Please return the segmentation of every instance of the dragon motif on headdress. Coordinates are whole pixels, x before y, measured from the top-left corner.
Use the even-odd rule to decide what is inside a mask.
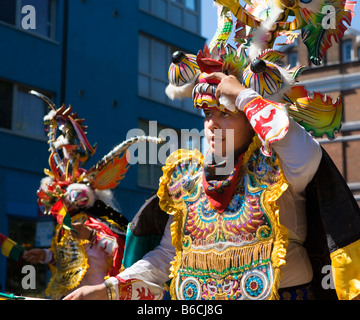
[[[341,127],[343,108],[342,100],[340,96],[334,101],[329,97],[320,93],[309,93],[305,86],[295,85],[305,66],[283,67],[278,63],[284,56],[283,52],[277,48],[293,42],[296,38],[300,38],[307,47],[311,62],[316,65],[320,65],[325,53],[333,44],[332,40],[339,41],[343,36],[354,15],[355,1],[337,0],[246,0],[243,7],[238,0],[215,0],[214,4],[218,7],[218,28],[208,47],[205,43],[204,50],[198,52],[197,56],[176,52],[169,70],[169,84],[166,92],[170,98],[192,97],[194,101],[194,107],[201,107],[205,104],[209,107],[217,107],[222,110],[236,111],[235,106],[221,96],[218,103],[215,98],[216,83],[210,83],[202,81],[201,73],[221,72],[234,75],[245,87],[253,89],[266,99],[286,105],[289,115],[316,137],[326,136],[332,140]],[[176,79],[186,71],[189,81],[178,84]],[[227,43],[231,33],[235,28],[234,47]],[[191,76],[184,67],[191,61]],[[275,43],[279,37],[285,37],[286,41],[282,43]],[[183,93],[186,86],[186,94]]]

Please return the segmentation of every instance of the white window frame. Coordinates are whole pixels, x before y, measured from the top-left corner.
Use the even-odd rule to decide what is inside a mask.
[[[158,158],[158,163],[154,164],[147,163],[145,164],[138,164],[138,173],[137,182],[138,186],[144,188],[153,190],[157,190],[159,183],[159,179],[162,174],[161,170],[163,165]],[[145,135],[149,135],[150,125],[150,121],[143,119],[139,119],[138,123],[139,129],[144,131]],[[157,135],[158,137],[161,130],[168,129],[176,131],[178,138],[180,135],[179,130],[172,128],[168,128],[161,124],[157,124]],[[147,180],[149,180],[149,184],[142,181],[140,171],[143,166],[148,170]],[[148,143],[144,143],[147,145],[146,148],[146,161],[149,161],[149,148]],[[156,176],[156,169],[160,172],[160,176]],[[157,152],[161,146],[157,145]]]
[[[162,17],[157,11],[155,7],[155,2],[160,0],[139,0],[139,10],[146,12],[166,21],[179,27],[186,30],[199,35],[201,34],[201,5],[200,0],[194,0],[196,9],[194,11],[186,6],[186,0],[180,0],[176,1],[172,0],[163,0],[166,4],[167,10],[166,8],[165,18]],[[185,14],[187,13],[196,16],[197,20],[196,29],[194,30],[190,28],[186,27]],[[180,24],[175,23],[171,18],[171,8],[172,6],[182,11],[182,20]],[[141,5],[142,1],[147,2],[150,8],[150,9],[144,8],[146,7]]]
[[[22,20],[25,15],[21,13],[23,5],[22,4],[22,0],[10,0],[16,2],[15,7],[15,22],[14,24],[10,23],[0,20],[0,24],[2,24],[13,27],[17,29],[35,36],[46,39],[55,40],[56,32],[56,24],[57,8],[57,4],[58,4],[57,0],[49,0],[50,6],[50,21],[48,21],[49,26],[50,30],[50,34],[46,35],[40,33],[35,29],[24,29],[21,25]],[[35,6],[35,11],[36,9],[36,4]],[[38,16],[35,17],[38,19]]]
[[[46,141],[46,134],[44,125],[44,121],[39,122],[39,126],[43,130],[40,130],[41,134],[35,134],[32,132],[21,130],[20,131],[17,127],[18,122],[16,117],[18,108],[19,108],[18,93],[21,91],[25,92],[31,90],[42,91],[36,88],[33,88],[16,83],[14,83],[1,79],[0,80],[2,82],[6,82],[12,85],[12,99],[11,122],[11,129],[0,127],[0,132],[5,132],[11,134],[15,134],[20,136],[24,136],[28,138],[32,138],[33,139]],[[43,101],[44,107],[44,113],[38,119],[43,119],[46,114],[47,106]],[[41,92],[50,98],[52,98],[52,94],[43,91]],[[41,101],[40,99],[34,96],[34,99],[38,99]]]
[[[156,123],[156,129],[156,136],[161,136],[169,139],[166,143],[168,149],[166,150],[166,157],[176,150],[180,149],[193,150],[197,149],[202,151],[206,151],[207,145],[204,145],[204,131],[199,133],[185,130],[185,131],[173,128],[169,128],[164,125]],[[162,169],[166,159],[160,159],[163,155],[159,153],[159,149],[163,147],[160,145],[156,146],[157,150],[157,164],[150,163],[150,151],[148,142],[146,145],[146,158],[141,159],[147,163],[145,164],[138,164],[138,168],[137,185],[140,187],[155,190],[157,190],[159,185],[159,180],[162,175]],[[154,129],[150,129],[150,120],[138,119],[138,126],[141,131],[142,130],[145,135],[155,135],[152,131],[155,131]],[[145,172],[141,173],[142,168],[146,168],[146,179],[143,179]],[[170,146],[169,143],[177,143]],[[149,180],[148,184],[145,180]]]
[[[354,60],[354,48],[353,41],[350,39],[346,40],[345,39],[342,43],[342,62],[350,62]],[[351,49],[350,54],[350,58],[347,58],[346,53],[347,53],[347,49],[350,45]]]
[[[139,36],[139,50],[145,49],[140,46],[140,37],[143,37],[150,41],[150,50],[143,51],[150,55],[148,60],[150,64],[152,60],[151,54],[154,52],[153,47],[155,41],[167,47],[167,59],[168,60],[164,61],[166,73],[161,78],[155,75],[153,71],[156,66],[150,65],[150,70],[151,71],[147,72],[140,70],[140,62],[138,69],[138,80],[142,76],[150,80],[150,94],[148,95],[141,93],[140,86],[140,79],[138,82],[138,95],[141,97],[152,100],[183,111],[198,115],[201,115],[201,111],[193,107],[192,102],[189,98],[181,100],[178,99],[174,100],[169,99],[164,91],[162,96],[152,95],[152,87],[155,81],[162,82],[164,85],[164,89],[168,84],[168,78],[167,71],[171,63],[171,59],[172,53],[179,49],[169,44],[159,40],[153,37],[140,33]]]

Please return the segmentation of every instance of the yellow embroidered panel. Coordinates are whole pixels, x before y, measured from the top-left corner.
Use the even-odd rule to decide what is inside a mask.
[[[61,227],[61,225],[57,225],[55,235],[52,240],[52,250],[54,254],[56,264],[56,268],[52,268],[53,273],[45,293],[53,299],[60,299],[70,292],[70,290],[78,286],[86,273],[88,268],[87,255],[83,244],[89,241],[85,240],[77,240],[72,237],[70,231]],[[84,214],[77,214],[72,218],[72,222],[85,222],[88,217]]]
[[[173,244],[178,251],[171,268],[173,280],[171,286],[172,299],[191,300],[207,299],[214,300],[227,299],[231,300],[246,299],[273,299],[277,297],[277,287],[280,279],[279,268],[285,261],[287,238],[287,231],[279,224],[277,207],[275,201],[285,191],[287,184],[278,164],[277,156],[267,157],[260,154],[257,140],[245,155],[242,177],[239,181],[234,197],[226,210],[220,213],[211,207],[202,184],[202,158],[195,154],[179,152],[167,163],[158,193],[162,209],[175,216],[172,231]]]

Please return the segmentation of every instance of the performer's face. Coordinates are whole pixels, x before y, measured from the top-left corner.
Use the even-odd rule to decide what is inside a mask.
[[[227,111],[221,111],[215,108],[210,109],[204,109],[205,118],[204,120],[205,136],[209,145],[210,151],[216,155],[225,156],[232,154],[241,148],[250,141],[254,133],[250,124],[243,112],[234,113]]]

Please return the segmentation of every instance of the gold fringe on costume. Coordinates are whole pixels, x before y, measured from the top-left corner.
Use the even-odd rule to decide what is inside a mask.
[[[89,240],[76,240],[72,238],[70,231],[66,229],[62,229],[64,233],[58,240],[61,229],[61,225],[57,225],[55,235],[52,240],[51,252],[53,252],[56,263],[56,267],[51,267],[52,275],[50,281],[46,290],[45,289],[45,294],[52,297],[52,299],[60,299],[69,293],[70,291],[78,286],[85,275],[89,266],[88,263],[87,254],[84,245]],[[72,218],[72,222],[86,219],[86,214],[77,214]]]
[[[163,169],[163,173],[158,191],[159,202],[161,209],[173,216],[173,222],[171,228],[172,243],[176,249],[176,255],[170,269],[173,280],[170,287],[170,292],[172,299],[176,299],[176,276],[180,269],[189,268],[196,270],[213,270],[218,272],[222,272],[228,268],[235,267],[242,267],[252,264],[253,267],[260,258],[263,261],[270,259],[274,274],[274,277],[270,295],[267,299],[278,299],[278,289],[281,277],[280,267],[285,265],[286,248],[288,243],[288,232],[286,228],[279,223],[279,209],[275,202],[287,188],[288,184],[281,170],[277,183],[268,187],[261,196],[261,204],[267,215],[274,230],[274,235],[265,241],[258,241],[251,246],[239,247],[233,245],[227,250],[220,252],[212,248],[207,251],[200,251],[195,248],[189,250],[183,248],[184,234],[184,227],[186,222],[187,208],[182,196],[174,199],[174,196],[169,194],[168,187],[172,180],[172,175],[176,167],[181,163],[189,163],[200,168],[203,164],[203,157],[199,151],[178,150],[169,156]],[[243,157],[243,168],[249,162],[252,155],[260,148],[261,144],[260,140],[255,136],[253,141]],[[280,166],[278,159],[276,165]]]
[[[232,268],[240,268],[245,267],[245,269],[251,264],[257,261],[270,259],[271,255],[272,243],[259,243],[254,245],[237,248],[232,247],[227,249],[222,252],[219,252],[215,250],[203,251],[197,251],[193,250],[189,251],[184,251],[182,255],[182,268],[188,268],[204,270],[210,270],[221,273]]]

